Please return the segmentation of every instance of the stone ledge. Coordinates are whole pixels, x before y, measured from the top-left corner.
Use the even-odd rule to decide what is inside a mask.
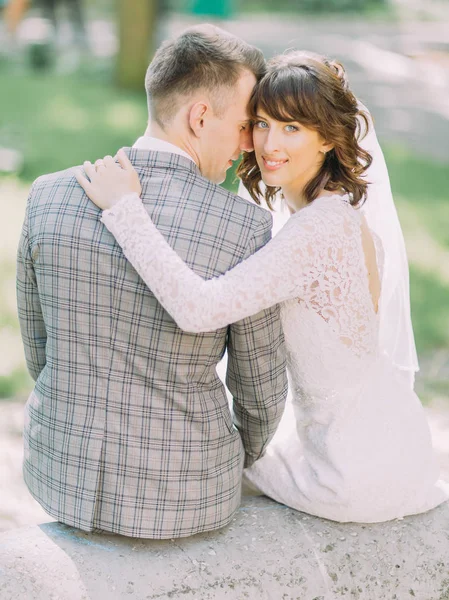
[[[9,531],[0,535],[0,600],[119,600],[133,597],[137,600],[222,600],[332,600],[342,598],[369,600],[449,600],[449,503],[426,514],[382,524],[340,524],[305,515],[277,504],[263,497],[245,497],[231,525],[226,529],[179,540],[165,541],[140,540],[104,534],[90,534],[56,523]]]

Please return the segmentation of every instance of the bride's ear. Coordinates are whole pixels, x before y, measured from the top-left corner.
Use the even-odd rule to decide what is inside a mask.
[[[189,126],[193,134],[197,137],[201,137],[203,135],[205,128],[207,118],[208,119],[210,112],[210,108],[207,103],[200,101],[191,106],[188,115],[188,120]]]
[[[320,150],[325,156],[330,150],[334,149],[335,145],[331,143],[323,142],[323,143]]]

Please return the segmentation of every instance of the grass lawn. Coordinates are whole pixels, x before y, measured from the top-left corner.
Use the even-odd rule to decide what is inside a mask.
[[[93,72],[78,76],[56,77],[49,75],[28,74],[19,76],[0,72],[0,88],[9,92],[3,93],[0,102],[0,146],[7,142],[14,143],[25,155],[24,168],[20,175],[20,180],[29,183],[43,173],[58,171],[86,160],[93,159],[109,154],[122,146],[132,144],[136,137],[144,132],[147,116],[146,100],[144,89],[141,93],[119,92],[100,74],[98,79]]]
[[[24,154],[24,167],[19,176],[0,177],[0,204],[3,224],[0,240],[0,397],[9,397],[29,389],[31,382],[25,371],[15,306],[15,255],[28,189],[32,180],[43,173],[55,171],[114,152],[122,146],[131,144],[144,130],[147,116],[145,94],[122,92],[114,89],[104,76],[89,73],[57,78],[51,75],[15,74],[0,70],[0,89],[7,90],[0,98],[0,146],[5,145],[19,149]],[[426,159],[412,154],[402,147],[384,146],[395,198],[406,238],[411,270],[412,311],[418,350],[422,357],[449,354],[449,201],[446,196],[449,185],[449,165],[437,165]],[[449,384],[436,380],[428,383],[423,399],[433,392],[449,396]],[[232,173],[225,184],[232,188]]]

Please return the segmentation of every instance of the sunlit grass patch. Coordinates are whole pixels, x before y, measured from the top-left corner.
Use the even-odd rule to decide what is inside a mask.
[[[390,175],[394,197],[405,236],[410,266],[410,276],[412,315],[418,352],[426,352],[432,349],[449,347],[449,166],[412,154],[405,147],[385,145],[384,149]]]
[[[0,400],[5,399],[10,399],[16,397],[20,394],[22,396],[26,396],[33,387],[33,382],[25,367],[16,369],[7,375],[0,375]]]
[[[24,165],[20,176],[22,180],[30,182],[43,173],[54,172],[79,164],[86,160],[94,160],[107,154],[114,154],[120,147],[133,144],[136,138],[144,133],[147,122],[147,108],[145,91],[135,93],[116,90],[110,82],[98,81],[91,77],[85,79],[82,74],[70,76],[38,75],[31,73],[20,75],[0,70],[0,89],[9,90],[0,99],[0,146],[7,145],[21,151],[24,156]]]

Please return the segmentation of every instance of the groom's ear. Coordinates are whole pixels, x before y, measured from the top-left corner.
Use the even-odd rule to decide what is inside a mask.
[[[197,137],[201,137],[204,131],[205,127],[205,120],[209,117],[211,110],[209,106],[206,102],[200,101],[192,105],[189,112],[188,116],[189,126],[193,133]]]

